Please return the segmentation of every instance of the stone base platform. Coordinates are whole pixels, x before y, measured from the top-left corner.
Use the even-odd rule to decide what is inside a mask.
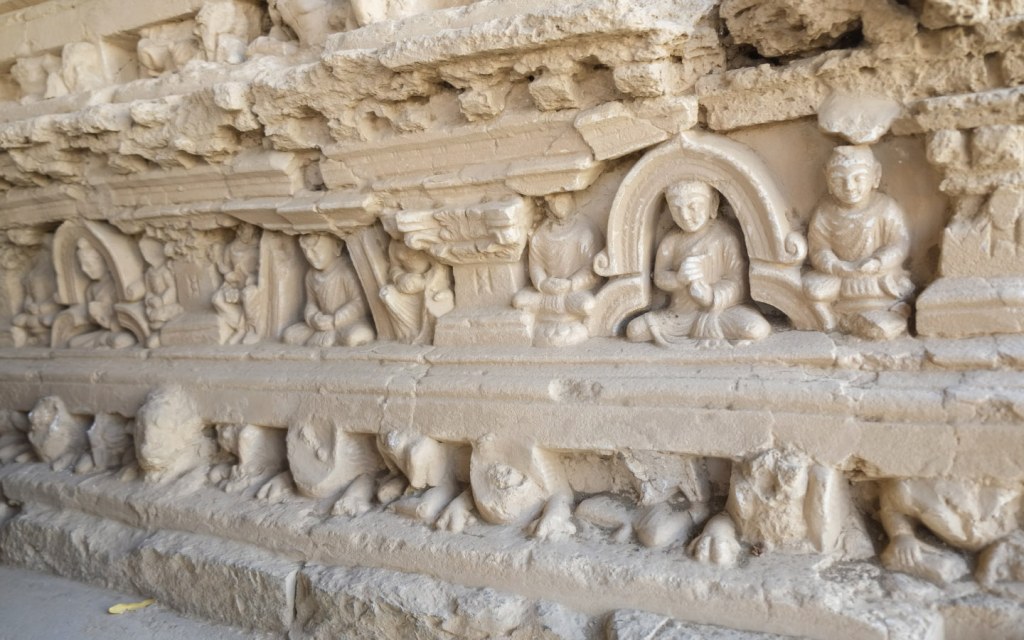
[[[705,566],[687,557],[681,548],[649,550],[592,536],[561,542],[537,543],[514,529],[475,524],[461,534],[441,533],[382,509],[354,519],[328,516],[329,504],[301,499],[271,505],[204,487],[190,491],[125,482],[109,474],[82,476],[53,472],[40,463],[4,466],[0,486],[9,506],[0,527],[0,562],[53,572],[79,580],[150,596],[182,612],[242,627],[286,634],[293,638],[687,638],[768,638],[775,634],[815,638],[937,639],[942,638],[1009,638],[1024,625],[1024,609],[980,592],[973,582],[960,582],[944,592],[907,576],[886,573],[869,561],[835,563],[820,557],[767,554],[730,570]],[[1003,620],[1002,630],[969,624],[981,608],[987,625]]]

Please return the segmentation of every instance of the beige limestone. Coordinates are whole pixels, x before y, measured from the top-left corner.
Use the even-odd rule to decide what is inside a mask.
[[[1024,132],[1021,94],[1024,6],[1017,0],[542,1],[538,0],[203,0],[164,2],[9,0],[0,12],[0,559],[150,595],[188,613],[296,637],[823,637],[906,638],[1009,637],[1021,626],[1024,381]]]

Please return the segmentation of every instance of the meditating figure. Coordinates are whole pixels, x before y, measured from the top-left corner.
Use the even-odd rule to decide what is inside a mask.
[[[260,258],[260,237],[257,227],[243,223],[236,228],[234,240],[228,244],[220,258],[218,268],[223,277],[223,283],[214,295],[212,303],[231,332],[227,340],[227,344],[253,344],[261,340],[257,322],[259,313],[258,296],[258,281]]]
[[[881,176],[881,167],[869,148],[862,146],[842,146],[835,149],[826,167],[826,175],[829,192],[817,206],[812,216],[808,235],[809,255],[812,268],[804,276],[803,286],[825,331],[841,330],[869,339],[890,339],[906,331],[910,309],[907,300],[915,289],[903,264],[908,257],[910,242],[903,210],[888,196],[877,191]]]
[[[323,347],[336,346],[355,346],[365,344],[375,339],[375,332],[367,317],[367,307],[360,284],[350,261],[343,251],[343,241],[329,234],[308,234],[299,239],[299,243],[310,266],[305,278],[306,300],[303,322],[290,326],[285,330],[283,338],[286,343]]]
[[[122,301],[118,299],[118,289],[103,257],[88,239],[82,238],[77,241],[77,256],[81,270],[90,281],[85,289],[84,302],[63,312],[72,314],[75,327],[92,325],[94,330],[71,337],[66,344],[73,348],[123,348],[135,345],[136,339],[132,334],[124,329],[118,321],[115,305]]]
[[[666,199],[671,216],[678,228],[669,232],[659,244],[655,261],[653,277],[655,286],[669,294],[669,303],[666,308],[649,312],[631,321],[627,327],[627,338],[632,341],[654,341],[664,347],[692,339],[707,341],[745,341],[762,339],[770,333],[770,325],[754,307],[744,303],[748,297],[747,266],[740,234],[732,225],[718,218],[719,195],[707,183],[687,180],[666,189]]]
[[[568,193],[560,193],[545,197],[549,216],[531,236],[529,252],[529,273],[533,287],[524,288],[517,293],[513,301],[515,307],[534,313],[536,318],[534,344],[538,346],[567,346],[585,341],[589,336],[586,322],[595,305],[594,291],[602,280],[593,270],[594,258],[604,245],[603,235],[589,220],[576,214],[573,195]]]

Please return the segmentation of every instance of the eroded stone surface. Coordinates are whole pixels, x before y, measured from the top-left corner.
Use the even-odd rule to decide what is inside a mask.
[[[74,7],[43,1],[0,3],[0,496],[4,558],[112,585],[130,579],[186,611],[282,632],[291,628],[313,638],[337,624],[369,636],[680,637],[720,632],[687,625],[723,625],[750,633],[904,638],[947,636],[1010,627],[1024,593],[1021,533],[1024,296],[1021,5],[1016,0],[623,2],[619,0],[425,0],[418,2],[188,0],[124,7],[112,0]]]

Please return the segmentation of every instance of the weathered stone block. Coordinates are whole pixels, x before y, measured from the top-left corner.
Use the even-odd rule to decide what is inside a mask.
[[[69,510],[57,510],[31,505],[0,525],[0,562],[53,573],[69,578],[132,593],[136,588],[132,557],[147,536],[146,532],[108,520]]]
[[[142,545],[132,559],[134,578],[138,590],[178,610],[194,615],[244,628],[283,632],[290,628],[294,615],[294,591],[300,564],[274,555],[255,547],[192,534],[164,532],[155,535]]]

